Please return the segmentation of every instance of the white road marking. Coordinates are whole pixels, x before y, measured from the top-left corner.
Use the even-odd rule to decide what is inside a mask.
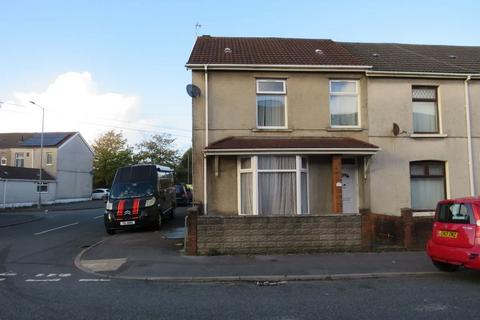
[[[7,280],[5,279],[7,278],[0,278],[0,282],[3,281]]]
[[[92,219],[99,219],[104,217],[103,213],[102,215],[97,216]]]
[[[80,279],[77,281],[82,282],[110,282],[110,279],[106,279],[100,278],[102,279]]]
[[[72,275],[69,273],[62,273],[57,276],[64,278],[62,277],[69,277]]]
[[[54,278],[52,279],[27,279],[24,281],[29,282],[57,282],[61,280],[60,278]]]
[[[37,274],[36,273],[35,277],[42,277],[46,275],[42,273],[41,273]]]
[[[71,226],[76,225],[80,222],[76,222],[74,223],[68,224],[66,225],[51,229],[39,232],[34,234],[35,235],[40,235],[53,231],[65,228]]]
[[[6,272],[4,273],[0,273],[1,278],[2,277],[15,276],[16,276],[16,273]]]
[[[58,275],[55,273],[51,273],[46,276],[46,277],[50,278],[55,277]]]

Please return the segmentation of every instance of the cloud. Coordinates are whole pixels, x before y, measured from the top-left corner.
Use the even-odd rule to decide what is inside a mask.
[[[128,127],[128,123],[132,121],[139,121],[138,116],[140,108],[140,97],[111,92],[100,92],[92,78],[91,73],[68,72],[58,76],[43,92],[14,92],[14,101],[8,101],[0,110],[0,132],[41,131],[41,110],[28,102],[32,101],[45,108],[45,131],[79,131],[91,143],[101,133],[111,129],[116,129],[120,131],[122,127]],[[138,140],[139,132],[124,130],[124,136],[133,141]],[[138,127],[134,125],[129,127]]]

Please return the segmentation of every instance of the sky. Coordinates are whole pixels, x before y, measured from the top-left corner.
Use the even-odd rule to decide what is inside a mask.
[[[353,42],[386,42],[480,46],[479,20],[480,2],[476,1],[344,1],[285,1],[281,0],[203,1],[82,0],[54,1],[0,0],[0,101],[4,101],[0,109],[0,132],[41,131],[41,110],[28,102],[32,101],[45,108],[45,131],[80,131],[90,144],[102,133],[112,129],[123,133],[131,146],[155,134],[168,133],[176,139],[176,146],[182,151],[191,145],[191,98],[186,94],[185,87],[191,80],[191,73],[184,67],[197,35],[317,38]]]

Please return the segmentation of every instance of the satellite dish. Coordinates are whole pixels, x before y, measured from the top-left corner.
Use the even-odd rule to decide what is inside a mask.
[[[186,87],[187,92],[190,97],[195,98],[201,95],[201,93],[200,88],[192,84],[188,84]]]
[[[394,136],[398,136],[400,133],[400,128],[398,124],[397,123],[393,123],[393,125],[392,132]]]

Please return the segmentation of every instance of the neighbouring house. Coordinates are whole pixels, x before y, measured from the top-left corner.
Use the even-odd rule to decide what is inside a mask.
[[[480,126],[472,120],[480,118],[480,47],[353,43],[311,39],[213,37],[202,36],[197,38],[186,67],[192,71],[192,84],[200,89],[192,100],[194,202],[203,204],[205,215],[199,222],[227,225],[239,220],[263,229],[280,221],[283,234],[297,234],[290,225],[310,219],[318,228],[318,219],[329,217],[338,225],[345,217],[367,212],[398,216],[402,208],[409,208],[415,213],[432,214],[439,199],[475,195],[479,179]],[[260,250],[240,244],[235,248],[225,244],[233,239],[217,239],[216,247],[205,243],[197,249],[204,254],[209,248],[226,252],[255,252]],[[359,246],[359,233],[355,231],[355,239],[337,236],[341,228],[332,228],[328,248],[334,248],[340,241],[345,248]],[[316,243],[311,249],[321,246],[322,240],[311,236],[298,241]],[[198,226],[198,237],[212,228]],[[316,234],[310,223],[306,229],[308,234]],[[285,242],[281,251],[292,251]],[[301,221],[292,218],[307,217]]]
[[[0,133],[0,169],[8,173],[0,179],[18,179],[8,177],[13,167],[18,169],[14,171],[16,177],[27,170],[19,171],[20,168],[29,169],[28,172],[36,172],[37,176],[33,177],[33,173],[29,173],[29,179],[19,179],[31,181],[37,180],[41,161],[43,164],[43,168],[50,180],[41,186],[42,202],[64,202],[85,200],[91,198],[92,187],[93,153],[91,148],[79,132],[44,132],[43,157],[41,157],[41,133]],[[19,194],[13,197],[13,190],[7,189],[7,194],[12,201],[6,203],[7,206],[28,205],[32,204],[31,198],[38,198],[37,188],[30,188],[34,195],[27,193]],[[24,183],[22,188],[28,190]],[[11,183],[6,184],[12,188]]]
[[[38,203],[38,196],[41,192],[42,203],[51,203],[55,202],[56,186],[57,184],[54,178],[43,169],[42,176],[42,187],[39,186],[39,169],[19,167],[1,166],[0,169],[0,208],[13,207],[11,206],[29,205]]]

